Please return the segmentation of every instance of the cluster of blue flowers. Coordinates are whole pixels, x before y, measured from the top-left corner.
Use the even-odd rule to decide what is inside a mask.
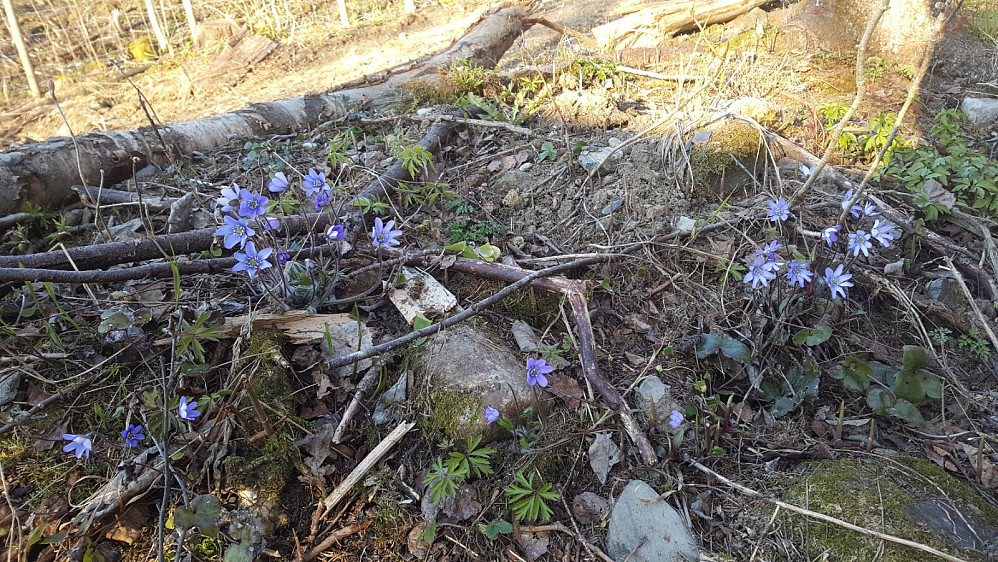
[[[78,459],[84,456],[89,457],[92,450],[92,440],[90,436],[65,433],[62,438],[70,442],[63,447],[63,452],[72,453]],[[194,421],[202,414],[197,408],[197,400],[190,400],[185,396],[181,396],[177,412],[179,418],[189,421]],[[133,448],[138,446],[140,442],[146,439],[142,425],[129,424],[120,434],[127,446]]]
[[[742,280],[754,289],[760,286],[766,287],[779,276],[782,269],[786,265],[786,279],[792,286],[803,288],[814,280],[815,275],[811,268],[811,263],[795,260],[781,263],[777,252],[783,246],[774,239],[761,250],[757,250],[751,262],[747,262],[748,270]],[[886,220],[876,219],[869,231],[860,229],[848,234],[846,254],[852,254],[854,260],[861,255],[869,257],[876,241],[886,248],[899,236],[895,225]],[[832,298],[847,298],[847,289],[853,286],[852,275],[847,272],[844,264],[840,263],[834,268],[826,266],[822,279],[831,292]],[[848,208],[850,215],[857,219],[878,217],[880,213],[874,203],[860,201],[849,207],[854,191],[848,190],[841,205],[844,210]],[[768,220],[778,224],[790,219],[791,213],[787,201],[782,197],[775,201],[769,201],[766,213]],[[842,229],[839,224],[822,229],[820,237],[832,249]]]
[[[280,227],[280,219],[267,215],[268,210],[277,205],[266,196],[256,194],[235,184],[223,189],[217,201],[222,213],[227,213],[223,218],[224,224],[215,231],[216,235],[222,237],[225,249],[232,249],[238,246],[240,250],[234,253],[237,262],[231,270],[235,272],[245,272],[252,281],[260,271],[273,267],[272,258],[279,264],[283,264],[292,257],[286,249],[268,247],[257,248],[258,240],[253,239],[257,233],[250,225],[250,221],[256,220],[266,232]],[[334,192],[323,173],[310,168],[301,181],[301,188],[319,213],[331,203]],[[399,245],[402,231],[394,229],[395,221],[375,218],[375,225],[371,232],[372,244],[376,247],[390,248]],[[283,194],[289,187],[290,183],[284,172],[278,172],[268,181],[267,190],[272,194]],[[345,239],[345,230],[343,225],[329,225],[323,234],[332,242]]]

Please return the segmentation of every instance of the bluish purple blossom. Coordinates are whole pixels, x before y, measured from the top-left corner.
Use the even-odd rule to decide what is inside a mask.
[[[858,257],[861,252],[866,257],[870,256],[869,251],[872,247],[871,235],[862,230],[858,230],[857,232],[848,234],[849,241],[848,242],[847,250],[851,252]]]
[[[145,440],[145,436],[142,432],[142,426],[129,424],[126,429],[120,433],[126,444],[130,447],[137,447],[139,442]]]
[[[863,205],[863,216],[870,217],[877,216],[881,214],[877,209],[876,205],[871,202],[865,202]]]
[[[63,451],[69,453],[74,453],[77,459],[78,459],[85,455],[89,458],[92,448],[92,442],[90,438],[83,435],[70,434],[62,434],[62,438],[71,442],[63,447]]]
[[[743,283],[748,284],[749,282],[754,290],[760,284],[765,287],[768,287],[769,282],[777,277],[778,263],[767,260],[761,255],[757,255],[743,278]]]
[[[897,238],[898,234],[893,223],[886,221],[882,221],[878,219],[875,222],[870,232],[871,237],[881,243],[884,248],[889,247],[893,241]]]
[[[790,212],[787,201],[782,197],[775,201],[770,201],[768,204],[769,208],[767,212],[767,216],[771,222],[780,222],[788,220]]]
[[[395,224],[395,220],[390,220],[385,223],[381,218],[375,218],[375,225],[372,231],[372,244],[375,246],[383,246],[387,248],[399,245],[400,241],[396,239],[404,233],[400,230],[392,230]]]
[[[762,250],[757,250],[755,256],[763,256],[767,260],[775,263],[778,258],[777,252],[784,246],[777,241],[773,240],[764,246]]]
[[[833,300],[839,293],[843,298],[847,298],[846,288],[855,286],[850,280],[852,275],[843,271],[843,265],[840,263],[834,271],[830,268],[826,268],[823,278],[831,291]]]
[[[280,226],[280,218],[273,216],[266,216],[259,219],[259,221],[265,231],[270,231],[277,230]]]
[[[821,239],[827,243],[830,248],[838,239],[837,233],[843,228],[839,225],[834,225],[836,226],[831,226],[824,229],[821,234]]]
[[[527,363],[527,381],[529,386],[537,385],[543,387],[548,386],[548,380],[546,375],[554,371],[554,367],[546,364],[546,359],[540,359],[528,358]]]
[[[198,404],[196,400],[190,400],[190,402],[186,396],[181,396],[178,409],[178,414],[180,418],[190,421],[193,421],[202,414],[196,408]]]
[[[268,190],[272,193],[280,193],[286,190],[289,184],[288,180],[283,172],[277,172],[270,180],[267,185]]]
[[[788,272],[785,278],[790,281],[791,285],[797,285],[802,288],[808,283],[813,280],[814,274],[809,268],[811,263],[800,263],[796,261],[791,261],[788,265]]]
[[[222,218],[226,224],[219,228],[215,231],[215,235],[224,237],[223,242],[225,249],[231,249],[238,244],[242,249],[250,237],[254,235],[255,231],[248,226],[247,220],[236,218],[227,215]]]
[[[313,204],[318,212],[331,202],[331,196],[327,192],[321,191],[317,191],[313,198]]]
[[[343,225],[329,225],[325,230],[325,234],[328,239],[334,241],[339,240],[343,240],[345,237],[345,231]]]
[[[282,264],[286,262],[290,259],[290,254],[283,250],[278,250],[276,257],[278,264]]]
[[[239,185],[233,184],[231,187],[223,188],[221,192],[221,197],[217,198],[217,202],[221,208],[221,212],[226,213],[233,212],[239,207],[240,191]]]
[[[851,200],[854,192],[851,188],[850,190],[848,190],[843,199],[841,205],[842,209],[844,210],[848,207]],[[858,205],[853,205],[849,210],[850,214],[855,218],[859,218],[863,212],[863,208]]]
[[[324,192],[328,190],[329,186],[326,182],[325,174],[321,172],[317,172],[311,167],[308,172],[302,180],[302,186],[307,196],[311,197],[318,191]]]
[[[233,266],[232,271],[237,272],[246,271],[252,281],[257,272],[273,266],[268,259],[273,250],[272,248],[265,248],[257,251],[254,242],[248,241],[245,246],[245,252],[235,252],[234,256],[237,260],[237,264]]]
[[[255,194],[246,189],[241,189],[240,194],[240,203],[238,213],[241,217],[252,219],[264,215],[266,211],[265,207],[269,201],[267,197]]]
[[[491,407],[487,407],[484,414],[487,424],[491,424],[495,422],[499,419],[500,415],[499,411]]]
[[[671,412],[669,419],[669,423],[670,427],[674,428],[678,428],[685,420],[684,415],[680,411],[673,409]]]

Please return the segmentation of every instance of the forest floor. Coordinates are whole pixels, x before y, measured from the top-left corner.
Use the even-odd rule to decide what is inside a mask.
[[[342,243],[315,234],[269,242],[290,256],[249,280],[244,272],[203,273],[115,283],[0,284],[0,512],[7,555],[24,560],[268,559],[369,560],[593,560],[614,558],[610,510],[630,481],[643,480],[678,514],[705,559],[924,559],[925,553],[800,515],[730,485],[732,481],[781,501],[968,560],[994,559],[998,542],[998,352],[989,333],[996,325],[998,132],[952,111],[965,96],[991,92],[998,78],[995,50],[963,29],[947,35],[937,52],[885,172],[874,177],[862,206],[828,244],[819,234],[838,221],[847,187],[858,185],[910,89],[913,67],[883,58],[865,61],[868,91],[826,173],[782,221],[766,216],[780,198],[791,199],[812,173],[807,162],[779,156],[771,133],[819,157],[855,93],[856,54],[824,52],[807,40],[792,5],[666,40],[655,56],[602,56],[576,40],[535,24],[493,69],[455,65],[452,92],[420,93],[380,114],[360,114],[287,137],[231,143],[166,170],[145,170],[121,189],[174,200],[197,188],[190,224],[222,225],[217,200],[232,183],[281,203],[270,211],[291,216],[311,203],[301,180],[313,169],[329,181],[333,222],[351,207],[365,211]],[[333,35],[309,29],[233,83],[197,84],[211,53],[168,56],[132,80],[163,123],[195,119],[274,99],[316,93],[444,48],[486,14],[486,4],[462,2],[421,6],[415,14]],[[505,297],[464,325],[487,338],[444,366],[430,359],[439,339],[419,340],[354,364],[330,366],[342,352],[395,340],[415,329],[395,304],[401,292],[416,300],[434,284],[410,279],[419,263],[467,309],[510,285],[473,268],[457,271],[455,254],[528,272],[582,260],[559,276],[585,282],[582,311],[565,295],[531,286]],[[30,254],[165,233],[170,204],[136,214],[135,205],[39,213],[2,233],[1,256]],[[452,363],[469,379],[484,368],[484,356],[513,357],[525,379],[529,358],[553,364],[547,387],[530,386],[531,408],[508,404],[500,420],[486,425],[486,402],[454,403],[460,393],[433,387]],[[73,132],[144,126],[145,118],[131,84],[84,78],[58,87],[61,107]],[[536,4],[536,14],[581,33],[612,19],[616,3],[575,0]],[[6,130],[5,145],[65,134],[63,117],[48,109]],[[473,116],[432,158],[413,148],[441,115],[457,110]],[[355,198],[371,180],[399,161],[415,171],[390,201]],[[394,221],[402,243],[396,249],[371,246],[375,218]],[[592,375],[594,365],[638,423],[626,424]],[[853,274],[845,296],[830,292],[828,279],[838,265]],[[90,438],[87,457],[66,454],[64,433]],[[809,264],[815,275],[797,285],[786,278],[790,263]],[[881,233],[863,253],[846,246],[849,235]],[[770,251],[780,265],[778,278],[752,266]],[[588,363],[581,315],[591,321],[596,359]],[[120,434],[141,423],[147,436],[132,448]],[[290,180],[283,194],[266,189],[279,171]],[[648,407],[653,378],[669,387]],[[197,399],[198,416],[186,414],[179,397]],[[191,261],[231,254],[217,245]],[[348,338],[337,344],[330,325],[346,326]],[[637,438],[652,445],[650,465]],[[333,256],[308,252],[332,245]]]

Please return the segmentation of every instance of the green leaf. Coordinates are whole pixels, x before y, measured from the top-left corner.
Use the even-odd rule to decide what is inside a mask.
[[[252,543],[248,542],[240,542],[229,546],[224,555],[224,562],[253,562],[254,560]]]
[[[873,370],[869,365],[853,357],[847,357],[829,373],[833,376],[832,377],[843,381],[843,385],[850,390],[863,391],[870,387]]]
[[[919,346],[906,345],[903,349],[903,370],[911,372],[914,372],[924,367],[927,363],[927,354],[925,349]]]
[[[211,537],[217,536],[218,529],[217,525],[222,517],[220,501],[214,494],[204,494],[196,497],[190,502],[190,508],[178,507],[175,511],[174,521],[177,526],[184,529],[198,528],[202,534]]]
[[[722,332],[714,333],[701,334],[699,342],[697,346],[697,357],[701,359],[705,358],[719,351],[726,357],[748,363],[751,359],[751,353],[749,348],[741,342]]]
[[[513,529],[512,524],[504,520],[498,519],[492,521],[487,524],[479,524],[480,531],[490,540],[495,540],[501,534],[511,534]]]
[[[924,419],[916,406],[907,400],[902,399],[898,399],[894,405],[889,410],[890,415],[897,417],[915,425],[924,425]]]
[[[437,526],[436,521],[431,521],[420,535],[419,539],[423,542],[427,544],[431,544],[435,541]]]
[[[888,415],[898,400],[886,389],[879,387],[874,387],[869,390],[866,399],[868,406],[876,413],[882,415]]]

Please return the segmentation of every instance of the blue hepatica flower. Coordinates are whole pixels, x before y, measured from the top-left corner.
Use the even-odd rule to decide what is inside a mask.
[[[120,433],[126,444],[130,447],[137,447],[139,442],[145,440],[145,436],[142,432],[142,425],[135,425],[129,424],[127,428]]]
[[[863,205],[863,216],[870,217],[877,216],[881,214],[877,209],[876,205],[871,202],[865,202]]]
[[[329,225],[325,230],[325,234],[328,239],[334,241],[339,240],[343,240],[345,237],[345,233],[344,226],[340,225]]]
[[[372,231],[372,244],[375,246],[382,246],[389,248],[399,245],[400,241],[396,239],[404,233],[400,230],[392,230],[395,224],[395,220],[390,220],[385,223],[381,218],[375,218],[375,225]]]
[[[268,190],[272,193],[280,193],[286,190],[289,184],[284,172],[277,172],[270,180],[267,185]]]
[[[824,229],[821,234],[821,239],[827,243],[830,248],[833,243],[837,241],[838,237],[837,233],[841,230],[842,226],[836,225],[835,226],[831,226]]]
[[[231,249],[238,244],[242,249],[250,237],[254,235],[255,231],[248,226],[247,220],[236,218],[227,215],[222,218],[226,224],[215,231],[215,235],[224,237],[223,241],[225,249]]]
[[[757,250],[755,256],[763,256],[767,260],[775,263],[778,258],[777,252],[784,246],[775,240],[774,240],[765,245],[762,250]]]
[[[751,286],[754,290],[760,284],[765,287],[768,287],[769,282],[777,277],[778,264],[773,261],[767,260],[761,255],[757,255],[752,264],[749,265],[748,271],[743,278],[743,283],[747,284],[751,282]]]
[[[540,359],[536,360],[533,358],[528,358],[527,363],[527,382],[529,386],[537,385],[543,387],[548,386],[548,380],[546,375],[554,371],[554,367],[546,364],[546,359]]]
[[[889,247],[893,241],[897,238],[898,234],[893,223],[886,221],[881,222],[878,218],[875,222],[870,232],[871,237],[881,243],[884,248]]]
[[[317,212],[320,211],[327,205],[331,202],[331,196],[327,192],[321,191],[316,191],[313,198],[313,203],[316,208]]]
[[[673,409],[671,412],[669,419],[669,424],[673,429],[677,428],[683,423],[685,419],[683,414],[677,410]]]
[[[252,281],[257,272],[273,266],[268,259],[273,250],[272,248],[265,248],[257,251],[254,242],[248,241],[245,246],[245,252],[235,252],[234,256],[237,262],[231,270],[235,272],[246,271]]]
[[[782,197],[775,201],[770,201],[768,204],[769,208],[767,212],[767,216],[771,222],[780,222],[788,220],[790,212],[787,201]]]
[[[240,189],[238,185],[234,184],[231,187],[223,188],[221,192],[221,196],[216,201],[220,206],[223,213],[233,212],[238,208],[240,201]]]
[[[240,194],[240,203],[238,213],[241,217],[252,219],[264,215],[266,211],[265,207],[269,201],[267,197],[255,194],[246,189],[241,189]]]
[[[832,298],[835,299],[837,295],[841,295],[843,299],[847,298],[846,288],[854,286],[850,280],[853,274],[845,273],[843,265],[840,263],[834,271],[830,268],[826,268],[823,278],[825,282],[828,286],[832,293]]]
[[[283,264],[290,259],[290,254],[284,250],[278,250],[276,257],[278,263]]]
[[[280,218],[273,216],[266,216],[259,219],[259,221],[265,231],[270,231],[277,230],[280,226]]]
[[[78,459],[85,455],[89,458],[92,448],[92,442],[90,438],[83,435],[70,434],[62,434],[62,438],[71,442],[63,447],[63,451],[69,453],[74,453]]]
[[[325,174],[321,172],[317,172],[311,167],[302,182],[302,186],[307,196],[311,197],[318,191],[326,191],[330,188],[326,182]]]
[[[491,407],[487,407],[484,414],[487,424],[491,424],[495,422],[499,419],[500,415],[499,411]]]
[[[802,264],[796,261],[791,261],[788,265],[788,272],[786,277],[791,283],[791,285],[797,285],[802,288],[808,283],[812,281],[814,276],[813,272],[809,268],[811,263],[804,263]]]
[[[857,232],[848,234],[849,239],[847,249],[858,257],[861,252],[865,256],[870,256],[869,251],[872,247],[872,242],[870,234],[862,230],[858,230]]]
[[[178,409],[178,414],[180,418],[190,421],[193,421],[202,414],[196,408],[198,404],[196,400],[190,400],[190,402],[186,396],[181,396]]]
[[[852,189],[848,190],[843,199],[841,205],[842,209],[845,210],[848,206],[853,196],[854,192]],[[850,214],[855,218],[859,218],[863,212],[863,207],[855,204],[849,209]]]

